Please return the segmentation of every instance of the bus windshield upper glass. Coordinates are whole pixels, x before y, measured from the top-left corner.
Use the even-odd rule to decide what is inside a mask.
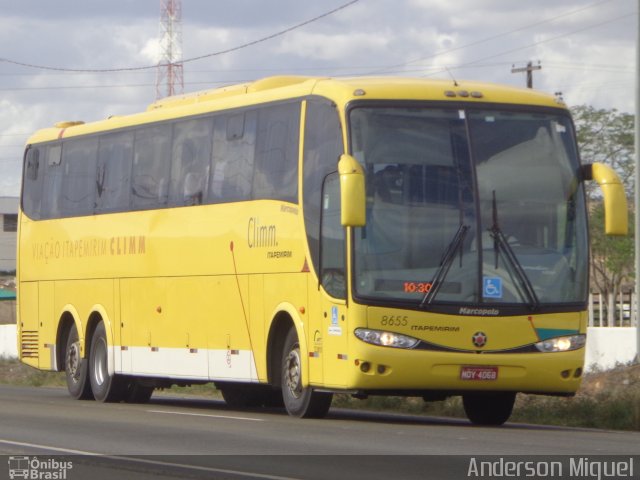
[[[381,301],[399,301],[424,307],[451,304],[521,306],[532,309],[544,306],[584,302],[587,294],[586,275],[588,257],[586,215],[573,129],[569,117],[549,110],[508,110],[450,109],[397,106],[360,106],[349,111],[351,152],[362,163],[367,179],[367,226],[354,229],[354,286],[356,296]]]

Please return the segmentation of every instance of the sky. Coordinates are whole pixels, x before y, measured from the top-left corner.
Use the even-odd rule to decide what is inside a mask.
[[[551,93],[560,92],[568,105],[585,105],[631,113],[635,110],[636,43],[638,0],[401,0],[325,0],[314,2],[295,0],[182,0],[182,48],[184,92],[197,91],[282,74],[322,76],[387,75],[486,81],[525,87],[526,74],[510,72],[531,62],[542,69],[533,71],[533,88]],[[161,53],[160,0],[0,0],[0,196],[19,196],[24,145],[30,133],[63,120],[92,121],[142,111],[156,99],[156,67]]]

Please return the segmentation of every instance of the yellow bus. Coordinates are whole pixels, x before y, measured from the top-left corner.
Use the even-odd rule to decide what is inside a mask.
[[[323,417],[329,410],[333,394],[418,396],[430,401],[461,394],[468,419],[477,424],[501,424],[509,418],[517,392],[557,395],[574,395],[582,375],[587,318],[588,244],[584,182],[592,178],[602,184],[608,234],[626,233],[626,200],[619,180],[608,166],[580,164],[572,122],[566,106],[552,96],[503,86],[403,78],[315,78],[282,76],[158,101],[142,113],[89,123],[67,122],[35,133],[28,141],[24,159],[18,247],[19,356],[24,363],[43,370],[64,371],[72,398],[145,403],[155,388],[213,382],[231,406],[284,405],[291,416]]]

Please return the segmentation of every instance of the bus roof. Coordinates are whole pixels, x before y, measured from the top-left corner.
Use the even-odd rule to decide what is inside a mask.
[[[563,102],[551,95],[528,89],[488,83],[403,77],[362,77],[340,78],[293,76],[274,76],[247,83],[164,98],[151,104],[145,112],[122,116],[114,116],[104,120],[87,123],[76,121],[56,123],[54,127],[38,131],[28,140],[29,144],[55,140],[60,138],[118,129],[158,121],[280,100],[316,95],[323,96],[342,106],[355,99],[428,100],[476,102],[546,106],[560,108],[566,108]]]

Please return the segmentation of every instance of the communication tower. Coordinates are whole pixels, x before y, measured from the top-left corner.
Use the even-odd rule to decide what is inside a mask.
[[[181,0],[160,0],[161,11],[160,26],[160,58],[157,66],[156,87],[156,98],[159,99],[165,97],[183,93],[184,88],[182,54],[182,9]]]

